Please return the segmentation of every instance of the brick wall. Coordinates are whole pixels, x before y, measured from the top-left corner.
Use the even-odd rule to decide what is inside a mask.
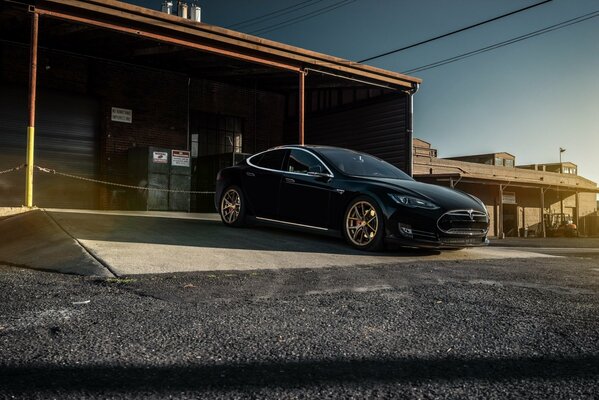
[[[100,118],[98,151],[99,167],[99,178],[120,183],[128,183],[127,152],[131,147],[153,146],[180,149],[188,149],[188,98],[190,113],[202,112],[239,117],[243,119],[243,152],[254,153],[282,143],[285,97],[277,94],[198,79],[189,82],[187,76],[172,73],[41,50],[39,54],[38,75],[38,90],[46,88],[91,96],[100,104]],[[28,86],[29,48],[2,44],[0,48],[0,77],[3,81],[21,87],[25,94]],[[113,187],[101,187],[100,208],[123,208],[125,201],[122,191]],[[132,110],[132,123],[115,122],[111,120],[111,107],[123,108]]]

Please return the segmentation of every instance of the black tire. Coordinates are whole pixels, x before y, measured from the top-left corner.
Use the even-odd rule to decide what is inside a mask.
[[[245,198],[241,189],[237,186],[229,186],[224,190],[219,203],[219,213],[221,220],[226,226],[233,227],[243,227],[245,224],[245,212],[246,214]],[[238,198],[238,201],[234,200]]]
[[[384,249],[384,238],[385,234],[384,219],[382,212],[376,201],[368,196],[358,196],[351,201],[347,207],[343,219],[341,229],[344,237],[348,244],[357,249],[365,251],[379,251]]]

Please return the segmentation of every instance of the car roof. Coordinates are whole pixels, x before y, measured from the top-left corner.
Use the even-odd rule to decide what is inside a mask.
[[[340,147],[323,145],[314,145],[306,144],[302,145],[298,144],[293,144],[291,145],[283,145],[275,147],[275,149],[288,149],[297,148],[312,149],[316,150],[321,149],[335,149],[351,151],[356,151],[354,150]]]

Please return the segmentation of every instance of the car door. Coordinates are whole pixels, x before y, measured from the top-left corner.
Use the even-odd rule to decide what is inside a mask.
[[[249,158],[247,162],[248,166],[242,174],[243,189],[251,208],[257,217],[261,217],[274,219],[278,218],[278,208],[280,193],[280,185],[282,178],[282,166],[287,150],[283,149],[274,149]]]
[[[322,228],[327,228],[330,220],[330,206],[332,189],[331,184],[332,176],[314,175],[320,173],[331,174],[327,167],[309,151],[302,149],[291,149],[284,166],[283,179],[281,183],[279,214],[282,221]]]

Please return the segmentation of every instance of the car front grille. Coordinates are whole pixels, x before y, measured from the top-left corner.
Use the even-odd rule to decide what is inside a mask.
[[[442,215],[437,222],[437,226],[441,232],[452,235],[466,235],[470,236],[479,235],[484,235],[487,233],[489,226],[489,219],[487,214],[483,212],[471,210],[453,210]]]
[[[477,245],[483,243],[485,243],[485,239],[480,237],[468,237],[464,238],[456,237],[449,237],[447,238],[443,238],[442,240],[443,244],[448,245]]]

